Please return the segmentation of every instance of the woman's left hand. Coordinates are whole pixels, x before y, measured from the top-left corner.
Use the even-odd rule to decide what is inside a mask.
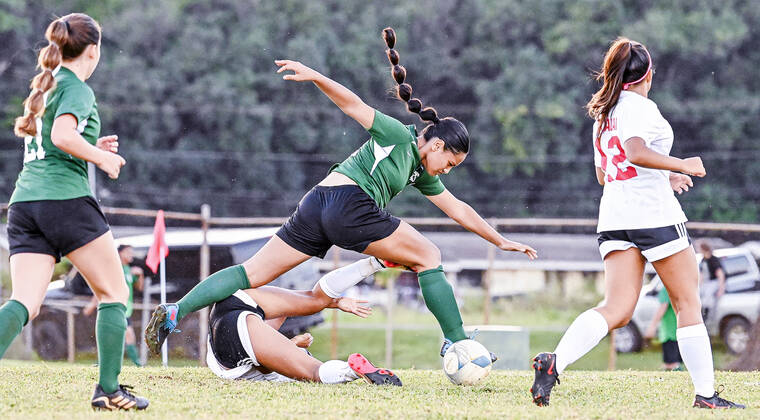
[[[679,194],[688,191],[690,187],[693,187],[693,183],[691,178],[687,175],[673,172],[671,172],[669,178],[670,184],[673,191]]]
[[[95,146],[102,150],[113,153],[118,153],[118,135],[108,135],[110,136],[105,136],[98,139]]]
[[[308,67],[297,61],[287,60],[275,60],[275,63],[279,68],[276,73],[281,73],[288,70],[293,72],[293,74],[287,74],[283,75],[283,80],[304,81],[315,81],[321,76],[318,72]]]
[[[532,260],[537,259],[537,251],[531,247],[514,241],[505,240],[499,247],[502,251],[514,251],[524,253]]]
[[[372,308],[363,304],[369,303],[367,300],[360,300],[346,297],[342,297],[337,300],[337,308],[345,312],[351,313],[358,316],[363,318],[367,318],[372,312]]]

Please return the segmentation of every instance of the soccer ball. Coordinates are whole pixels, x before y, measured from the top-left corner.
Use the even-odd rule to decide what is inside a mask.
[[[492,368],[492,362],[490,352],[479,342],[469,339],[465,339],[452,344],[447,350],[443,358],[443,369],[447,377],[456,385],[475,385],[483,379],[488,376]]]

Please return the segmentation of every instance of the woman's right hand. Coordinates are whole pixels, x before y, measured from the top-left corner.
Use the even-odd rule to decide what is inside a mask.
[[[124,158],[117,154],[105,151],[102,151],[101,156],[98,163],[96,161],[96,166],[107,174],[112,179],[117,179],[119,175],[121,167],[123,167],[126,163]]]
[[[281,73],[284,71],[293,71],[293,74],[287,74],[283,75],[283,80],[304,81],[314,81],[321,77],[320,73],[308,67],[297,61],[287,60],[275,60],[275,64],[280,67],[277,71],[277,73]]]
[[[706,171],[703,165],[702,161],[700,157],[693,157],[684,159],[683,160],[682,169],[679,171],[688,175],[703,177],[706,175]]]

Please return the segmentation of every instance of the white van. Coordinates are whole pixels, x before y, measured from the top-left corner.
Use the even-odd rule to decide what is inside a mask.
[[[760,271],[751,253],[743,248],[714,249],[714,255],[721,260],[727,276],[726,292],[720,299],[714,313],[709,315],[706,325],[708,332],[711,336],[720,336],[730,353],[739,354],[746,348],[752,324],[757,321],[760,310]],[[636,352],[641,350],[643,343],[642,335],[650,323],[659,305],[658,292],[663,286],[659,276],[655,274],[643,287],[631,321],[628,325],[616,330],[615,345],[618,352]],[[702,254],[697,254],[698,262],[702,262]],[[654,272],[648,264],[648,272]]]

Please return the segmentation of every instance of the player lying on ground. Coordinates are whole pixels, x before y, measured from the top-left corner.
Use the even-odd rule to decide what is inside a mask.
[[[344,112],[368,130],[371,138],[343,162],[333,167],[330,174],[305,195],[290,218],[263,248],[243,264],[220,271],[200,283],[177,303],[159,305],[145,334],[150,347],[158,347],[184,316],[229,296],[239,289],[255,288],[264,285],[313,256],[323,258],[330,247],[334,245],[402,264],[416,271],[425,304],[437,319],[445,338],[442,355],[450,343],[467,338],[462,325],[462,320],[451,286],[446,280],[438,248],[410,225],[393,216],[383,208],[408,185],[413,185],[447,215],[464,227],[504,250],[522,252],[532,259],[537,257],[536,251],[529,246],[508,240],[495,230],[471,207],[446,190],[439,177],[463,162],[469,152],[470,140],[465,125],[452,117],[440,118],[432,107],[423,108],[420,100],[412,97],[412,87],[405,82],[406,71],[399,63],[399,54],[394,48],[396,39],[393,29],[387,28],[383,33],[399,99],[407,103],[407,109],[429,124],[419,134],[413,125],[407,126],[369,106],[347,88],[299,62],[277,59],[278,72],[291,71],[283,76],[285,80],[312,82]]]
[[[599,78],[603,79],[603,86],[593,97],[587,106],[590,116],[596,120],[593,129],[595,163],[598,181],[604,187],[598,219],[599,247],[605,270],[605,298],[602,304],[579,315],[567,330],[553,353],[540,353],[534,358],[535,380],[531,390],[534,402],[539,405],[548,405],[551,391],[564,369],[596,346],[609,331],[626,325],[630,321],[640,293],[646,260],[651,262],[666,288],[677,317],[677,341],[683,361],[691,376],[696,395],[693,406],[704,408],[745,408],[740,405],[719,397],[714,387],[713,359],[708,334],[702,319],[698,288],[699,274],[695,255],[684,224],[686,217],[673,191],[681,193],[692,185],[689,175],[704,176],[706,172],[699,157],[681,159],[669,156],[674,138],[672,129],[648,95],[654,74],[651,56],[642,44],[620,37],[609,47]]]
[[[374,384],[402,385],[400,379],[388,370],[376,368],[361,354],[352,354],[347,361],[332,360],[322,363],[302,349],[311,344],[311,336],[303,335],[290,340],[277,331],[288,316],[301,316],[313,314],[325,308],[337,308],[364,318],[371,314],[371,309],[361,304],[367,302],[344,297],[334,298],[327,297],[322,291],[323,287],[340,294],[364,278],[384,267],[373,258],[367,258],[327,274],[309,291],[294,291],[271,286],[266,286],[238,291],[214,305],[210,314],[207,362],[210,369],[219,376],[226,379],[238,379],[280,381],[302,380],[334,384],[353,381],[361,377]]]

